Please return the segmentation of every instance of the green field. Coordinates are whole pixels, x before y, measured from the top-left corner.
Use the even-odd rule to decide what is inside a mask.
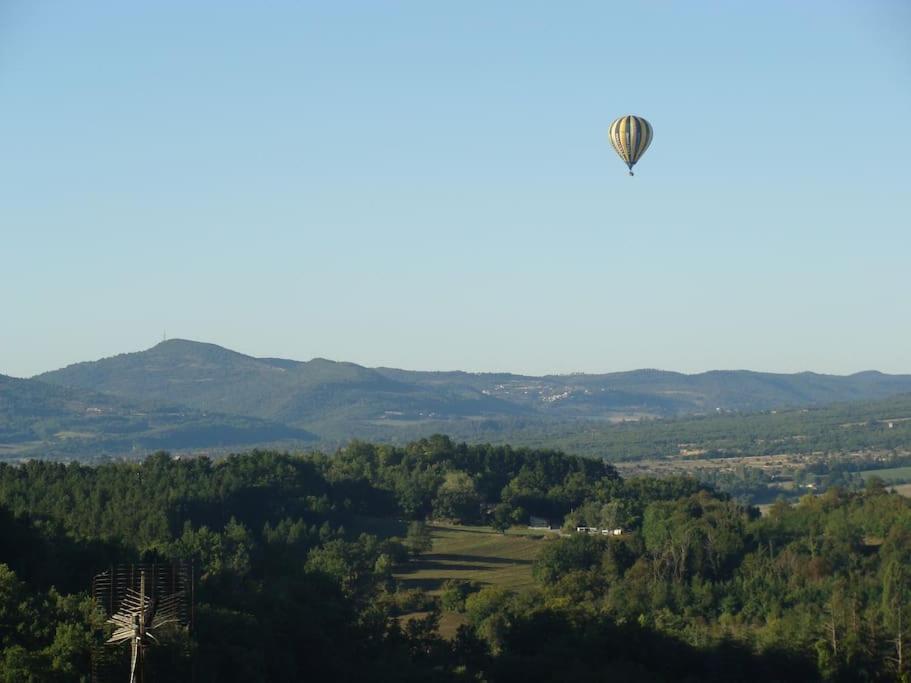
[[[875,470],[867,470],[860,473],[865,480],[876,477],[889,484],[898,484],[911,482],[911,466]]]
[[[432,594],[438,594],[444,582],[449,579],[461,579],[478,582],[483,585],[495,585],[518,591],[533,586],[532,564],[549,537],[556,538],[556,534],[517,528],[511,529],[504,535],[486,527],[434,524],[429,526],[433,540],[433,547],[431,551],[422,555],[396,576],[403,588],[420,588]]]
[[[486,527],[436,524],[429,525],[433,540],[433,548],[396,573],[395,577],[404,589],[421,589],[438,596],[446,579],[459,579],[476,582],[484,586],[494,585],[517,591],[533,587],[532,566],[544,545],[558,534],[515,527],[502,534]],[[440,622],[440,633],[446,637],[452,637],[460,624],[465,623],[464,616],[445,611]]]

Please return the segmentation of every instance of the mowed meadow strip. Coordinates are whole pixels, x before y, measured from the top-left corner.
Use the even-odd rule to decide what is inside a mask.
[[[436,523],[430,526],[434,547],[396,573],[395,577],[403,589],[422,589],[435,596],[440,596],[445,581],[453,579],[477,582],[481,587],[496,586],[519,592],[534,586],[532,571],[534,562],[547,542],[558,537],[558,533],[514,527],[503,534],[486,527],[451,525]],[[454,637],[460,625],[467,623],[466,615],[443,610],[439,625],[439,633],[448,640]],[[417,612],[403,616],[405,621],[422,616],[425,612]]]
[[[554,532],[513,528],[502,534],[487,527],[435,524],[429,525],[434,547],[394,575],[403,588],[420,588],[435,596],[439,594],[445,581],[455,579],[477,582],[483,586],[493,585],[517,591],[529,588],[534,584],[532,573],[533,564],[548,539],[558,537]]]

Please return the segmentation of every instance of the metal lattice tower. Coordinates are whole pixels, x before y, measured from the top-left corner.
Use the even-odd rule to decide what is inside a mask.
[[[96,648],[92,657],[92,681],[99,683],[119,683],[122,679],[122,656],[118,656],[123,644],[130,644],[129,683],[144,683],[143,661],[147,647],[157,644],[159,630],[170,626],[191,629],[194,619],[194,582],[192,563],[178,562],[174,563],[149,563],[114,565],[104,572],[95,576],[92,583],[92,596],[107,617],[107,623],[114,626],[115,630],[104,646]]]

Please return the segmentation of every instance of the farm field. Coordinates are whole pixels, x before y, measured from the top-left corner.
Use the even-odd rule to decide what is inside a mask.
[[[532,565],[547,540],[544,536],[556,538],[556,533],[515,528],[501,534],[488,527],[435,524],[429,525],[433,540],[433,549],[410,564],[408,570],[395,575],[404,588],[420,588],[432,594],[439,594],[443,583],[449,579],[460,579],[477,582],[483,585],[496,585],[512,590],[521,590],[533,586]]]
[[[403,570],[396,573],[395,577],[405,589],[421,588],[432,595],[440,595],[444,581],[451,579],[473,581],[485,586],[494,585],[519,592],[533,586],[532,567],[544,544],[557,537],[556,533],[515,527],[501,534],[488,527],[436,524],[429,525],[433,540],[433,548]],[[444,612],[440,624],[440,632],[445,637],[452,637],[460,624],[466,623],[461,614]]]
[[[834,455],[826,452],[808,453],[784,452],[772,455],[747,455],[716,457],[680,457],[652,458],[633,461],[622,461],[612,463],[623,477],[650,476],[688,475],[698,476],[699,472],[716,470],[732,472],[744,467],[760,469],[771,475],[788,476],[807,466],[831,461],[836,458],[839,462],[849,463],[889,456],[888,452],[875,449],[840,452]],[[871,470],[860,472],[865,476],[879,472],[890,472],[894,470],[908,470],[906,477],[911,482],[911,468],[902,467],[885,470]],[[897,454],[904,456],[911,455],[911,450],[904,448],[897,450]]]
[[[906,483],[908,484],[903,484],[891,486],[890,489],[900,495],[911,498],[911,483]]]
[[[861,472],[862,477],[866,480],[873,477],[877,477],[887,484],[901,484],[911,482],[911,466],[875,470],[866,470]]]

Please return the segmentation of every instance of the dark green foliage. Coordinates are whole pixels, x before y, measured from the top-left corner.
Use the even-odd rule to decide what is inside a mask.
[[[608,464],[553,452],[457,444],[442,436],[397,447],[355,443],[331,457],[258,451],[221,460],[177,459],[160,452],[139,464],[115,463],[92,467],[36,462],[0,469],[0,681],[77,681],[86,679],[89,648],[102,637],[101,619],[85,592],[91,576],[114,561],[193,559],[197,578],[197,623],[189,641],[178,632],[150,654],[149,666],[159,679],[209,681],[568,681],[635,680],[678,681],[900,680],[909,673],[908,645],[911,596],[911,503],[872,483],[861,493],[835,488],[792,506],[779,502],[765,518],[689,478],[622,480]],[[538,588],[518,595],[499,587],[448,583],[440,599],[398,589],[392,570],[429,546],[424,517],[479,518],[483,508],[500,521],[531,514],[566,518],[570,525],[624,528],[621,536],[573,534],[547,541],[535,567]],[[402,534],[406,518],[414,518],[404,539],[360,534],[364,516],[390,516]],[[450,643],[439,636],[440,608],[463,612],[468,622]],[[192,649],[194,668],[184,654]]]
[[[477,591],[479,587],[476,582],[472,582],[458,579],[453,579],[444,582],[441,602],[442,608],[449,611],[462,612],[466,609],[466,600],[468,596]]]
[[[88,653],[92,645],[98,641],[96,630],[100,627],[102,619],[90,598],[84,595],[63,596],[52,588],[45,592],[32,591],[6,564],[0,563],[0,681],[66,681],[87,680]]]
[[[544,584],[552,584],[570,572],[575,571],[588,571],[598,566],[608,542],[606,538],[585,534],[573,534],[562,542],[549,544],[543,551],[535,565],[534,570],[535,577]]]
[[[801,682],[817,680],[818,676],[811,662],[786,652],[773,651],[757,654],[744,644],[724,641],[709,649],[703,649],[662,633],[634,625],[619,625],[611,620],[584,615],[573,615],[563,611],[539,610],[518,616],[505,634],[500,651],[491,668],[491,680],[499,683],[540,682],[553,681],[555,671],[559,680],[579,682],[622,681],[686,681],[694,683],[705,681],[724,683],[731,681],[788,681]]]
[[[445,662],[450,650],[435,633],[435,618],[411,621],[401,632],[390,619],[397,609],[392,569],[413,554],[426,551],[431,541],[425,524],[415,520],[405,542],[346,534],[343,528],[357,526],[357,515],[440,515],[476,518],[482,497],[496,503],[502,490],[525,471],[537,471],[534,495],[554,506],[566,505],[566,480],[615,481],[618,477],[608,465],[553,453],[455,444],[443,436],[396,448],[355,443],[331,458],[259,451],[214,462],[206,458],[176,459],[162,452],[140,463],[114,463],[93,467],[34,461],[18,466],[0,465],[0,563],[6,562],[6,611],[12,624],[27,614],[37,630],[32,633],[17,626],[5,633],[3,674],[22,681],[38,675],[43,680],[73,680],[69,673],[86,671],[89,644],[100,635],[96,616],[79,618],[81,632],[55,627],[60,620],[72,622],[70,599],[92,608],[85,595],[91,576],[116,561],[191,559],[198,570],[199,621],[194,645],[203,680],[289,680],[309,676],[324,680],[375,680],[421,678],[420,672]],[[149,667],[167,667],[174,681],[183,678],[179,644],[162,648],[149,658]],[[321,652],[318,662],[302,660],[301,652]],[[51,586],[58,586],[75,597],[62,598]]]
[[[414,556],[432,550],[433,543],[430,532],[426,525],[423,521],[414,521],[409,524],[406,537],[403,543]]]
[[[706,657],[686,665],[688,671],[700,671],[699,680],[724,680],[724,676],[700,668],[723,653],[720,669],[735,680],[889,680],[907,670],[907,640],[911,582],[906,568],[911,560],[911,502],[874,488],[860,495],[834,489],[819,497],[807,497],[794,507],[781,503],[765,518],[703,491],[674,500],[651,502],[646,506],[640,533],[609,539],[579,535],[554,543],[541,554],[535,569],[545,591],[545,604],[571,604],[574,618],[638,625],[706,651]],[[667,669],[631,654],[652,675]]]
[[[490,516],[490,524],[496,531],[504,532],[515,522],[519,522],[523,521],[514,518],[515,510],[510,504],[502,503],[495,506]]]

